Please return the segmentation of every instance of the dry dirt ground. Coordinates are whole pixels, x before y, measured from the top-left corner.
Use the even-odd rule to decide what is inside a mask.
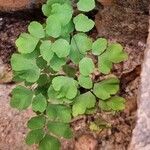
[[[0,150],[30,150],[30,148],[25,144],[24,139],[25,135],[27,131],[26,124],[27,120],[33,115],[31,110],[29,110],[22,112],[17,111],[11,108],[9,104],[9,100],[10,100],[9,96],[11,89],[15,86],[13,85],[2,85],[1,83],[0,88]]]
[[[91,36],[95,38],[99,36],[105,37],[112,41],[116,41],[121,43],[125,47],[125,51],[128,53],[129,57],[128,61],[118,65],[115,65],[112,73],[116,74],[120,78],[121,82],[121,89],[120,94],[126,98],[126,108],[123,112],[115,114],[106,113],[102,112],[91,115],[86,116],[82,116],[76,120],[72,123],[72,127],[74,131],[74,136],[75,138],[69,141],[62,141],[62,150],[98,150],[127,150],[129,144],[131,140],[132,132],[135,125],[136,117],[136,104],[138,95],[138,91],[140,79],[141,64],[143,60],[143,56],[145,48],[148,31],[148,15],[146,11],[133,10],[129,8],[123,8],[117,5],[110,8],[109,7],[103,10],[100,10],[96,16],[96,28],[91,32]],[[23,112],[19,112],[10,108],[9,103],[10,98],[9,95],[11,90],[14,85],[9,83],[7,84],[1,84],[0,87],[0,150],[33,150],[33,147],[30,148],[25,145],[24,140],[25,135],[27,130],[26,125],[27,120],[34,114],[29,110]],[[32,20],[42,20],[40,16],[36,17],[35,12],[30,14],[23,15],[3,14],[0,17],[0,57],[4,63],[9,64],[11,54],[15,51],[14,42],[16,38],[21,32],[26,31],[28,23]],[[105,120],[109,124],[111,124],[111,128],[105,129],[98,133],[94,133],[89,130],[89,122],[97,119],[101,119]]]

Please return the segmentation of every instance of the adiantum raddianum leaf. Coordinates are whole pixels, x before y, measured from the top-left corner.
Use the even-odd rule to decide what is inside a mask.
[[[61,35],[63,27],[66,25],[70,22],[73,14],[73,11],[72,6],[66,3],[62,4],[56,3],[51,6],[51,12],[48,18],[47,17],[46,26],[46,33],[50,36],[55,37],[53,38],[57,38]],[[46,7],[45,9],[47,9]]]
[[[63,4],[66,3],[71,5],[72,4],[71,0],[47,0],[47,4],[50,5],[54,4],[55,3]]]
[[[60,150],[60,147],[61,145],[58,139],[50,135],[46,134],[45,136],[41,141],[39,145],[39,150]]]
[[[46,118],[45,117],[41,115],[42,116],[37,116],[33,117],[29,120],[27,124],[28,128],[32,129],[33,130],[38,129],[42,129],[44,126],[46,122]]]
[[[99,106],[102,110],[107,111],[120,111],[125,109],[125,99],[121,97],[117,96],[114,96],[104,101],[102,100],[99,101]]]
[[[81,75],[78,77],[78,81],[80,85],[81,86],[86,89],[91,89],[93,85],[92,80],[89,76],[85,76]]]
[[[107,40],[104,38],[98,38],[94,43],[93,41],[92,48],[92,53],[95,55],[100,55],[101,54],[106,50],[107,46]]]
[[[84,57],[79,63],[79,69],[80,73],[84,76],[89,76],[94,70],[95,66],[92,59],[87,57]]]
[[[47,126],[48,126],[48,130],[52,133],[60,137],[62,137],[68,139],[72,137],[72,132],[70,128],[70,125],[66,123],[58,122],[49,122]]]
[[[50,67],[55,71],[59,71],[63,68],[61,67],[66,64],[66,58],[59,58],[55,53],[54,55],[50,62]]]
[[[72,6],[66,3],[62,4],[56,3],[52,5],[52,7],[51,14],[56,16],[57,18],[60,22],[62,26],[64,26],[69,23],[72,17],[73,13],[73,11]]]
[[[65,37],[63,38],[70,36],[70,32],[71,34],[74,30],[74,25],[72,19],[67,25],[63,26],[62,27],[61,33],[61,37]]]
[[[38,43],[40,38],[44,38],[45,36],[45,32],[42,25],[39,23],[35,21],[34,21],[30,23],[28,27],[28,30],[30,34],[26,33],[22,33],[16,41],[16,45],[18,49],[19,52],[25,54],[30,53],[34,51]]]
[[[98,83],[95,83],[94,86],[93,91],[95,95],[99,98],[103,100],[105,100],[111,97],[111,95],[114,95],[118,92],[119,88],[119,80],[115,77],[111,78],[109,78],[102,81]]]
[[[28,30],[31,35],[35,37],[41,39],[39,38],[44,38],[45,36],[45,32],[42,25],[38,22],[34,21],[30,23],[28,27]]]
[[[12,90],[12,97],[10,103],[10,104],[13,108],[17,108],[18,110],[22,110],[28,108],[30,105],[32,101],[33,93],[32,91],[22,86],[18,86]]]
[[[60,58],[67,57],[68,56],[70,51],[70,47],[69,42],[64,39],[59,39],[55,41],[52,45],[51,50]]]
[[[114,43],[109,45],[104,53],[98,57],[98,65],[99,71],[103,73],[104,74],[108,74],[110,71],[112,67],[113,62],[114,63],[118,63],[123,61],[127,59],[127,54],[123,51],[123,47],[119,44],[118,43]]]
[[[33,111],[37,112],[41,112],[41,113],[45,111],[46,109],[47,103],[46,99],[42,94],[38,94],[37,96],[36,94],[36,98],[35,96],[32,103],[32,107]]]
[[[48,41],[42,41],[42,43],[40,47],[40,52],[44,60],[45,60],[49,63],[52,58],[53,58],[54,54],[54,53],[51,49],[51,45],[52,45],[50,40],[46,40]]]
[[[16,45],[18,49],[18,50],[20,53],[24,53],[25,54],[30,53],[34,51],[39,41],[39,39],[27,33],[22,33],[16,41]]]
[[[90,92],[89,92],[82,94],[75,98],[74,103],[72,109],[73,116],[75,117],[79,115],[81,115],[85,113],[87,109],[92,108],[95,106],[96,100],[95,96]]]
[[[46,4],[42,5],[42,11],[45,16],[49,17],[51,14],[52,9],[52,5],[57,3],[58,4],[66,4],[71,5],[71,1],[69,0],[48,0]]]
[[[71,120],[71,111],[70,107],[64,105],[56,104],[50,104],[47,106],[46,113],[47,115],[51,121],[60,122],[69,123]]]
[[[77,85],[78,87],[77,81],[72,78],[63,76],[57,76],[59,77],[55,77],[52,81],[52,85],[55,91],[59,92],[59,98],[63,98],[72,99],[77,95]]]
[[[36,82],[38,79],[40,75],[40,70],[37,65],[36,63],[36,59],[35,58],[31,58],[25,56],[27,55],[16,54],[13,54],[11,58],[11,62],[12,68],[13,71],[17,72],[17,73],[21,79],[23,79],[28,82]]]
[[[50,36],[55,37],[53,38],[58,38],[61,34],[61,29],[62,31],[61,27],[62,29],[60,21],[58,20],[56,15],[51,15],[47,18],[46,23],[46,33]]]
[[[37,130],[33,130],[29,131],[29,132],[26,137],[26,142],[28,145],[37,144],[43,139],[44,135],[44,131],[41,129],[35,129]]]
[[[80,14],[76,16],[73,20],[74,24],[75,24],[75,28],[77,31],[86,32],[90,31],[94,26],[95,25],[94,21],[93,21],[87,17],[87,16],[83,14]]]
[[[91,38],[89,38],[86,34],[82,33],[77,33],[79,34],[76,34],[72,37],[71,42],[71,46],[70,55],[69,53],[70,59],[74,62],[72,63],[78,64],[80,61],[85,55],[90,49],[91,51],[92,46],[92,42]],[[82,44],[83,43],[85,44]]]
[[[94,10],[95,4],[95,0],[79,0],[79,2],[77,4],[78,10],[86,12],[91,11],[93,8]]]

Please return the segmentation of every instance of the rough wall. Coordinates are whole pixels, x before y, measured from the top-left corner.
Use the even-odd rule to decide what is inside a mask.
[[[14,11],[19,10],[32,8],[36,6],[36,7],[38,6],[46,0],[0,0],[0,11]]]
[[[45,1],[47,0],[0,0],[0,11],[14,11],[19,10],[32,8],[36,6],[38,6]],[[146,9],[144,10],[149,10],[147,9],[150,2],[150,0],[96,0],[99,2],[103,5],[105,6],[109,6],[115,4],[120,5],[118,6],[124,7],[141,10]]]
[[[133,135],[131,144],[129,150],[150,150],[150,81],[149,77],[150,73],[150,36],[150,25],[149,27],[149,35],[147,41],[147,47],[145,53],[144,61],[142,66],[141,79],[141,86],[140,90],[138,106],[137,117],[137,121],[135,129],[133,131]],[[150,17],[149,19],[149,24],[150,22]]]

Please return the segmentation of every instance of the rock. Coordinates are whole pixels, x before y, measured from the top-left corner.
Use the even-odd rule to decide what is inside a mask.
[[[106,6],[111,6],[113,4],[113,0],[96,0],[99,2],[105,7]]]
[[[0,0],[0,10],[3,11],[13,11],[27,9],[39,6],[39,5],[45,1],[46,0],[6,0],[8,1],[4,0]]]
[[[30,117],[31,118],[34,114],[31,109],[26,110],[21,112],[17,110],[10,107],[10,96],[9,96],[12,89],[13,87],[14,89],[15,85],[6,85],[0,84],[0,150],[38,150],[34,147],[31,147],[26,145],[25,141],[25,137],[28,131],[27,129],[27,125],[26,124]]]
[[[12,75],[13,77],[11,69],[7,66],[9,65],[3,63],[1,59],[0,60],[0,84],[2,84],[7,83],[12,81]]]
[[[143,62],[143,53],[145,49],[146,45],[147,34],[148,22],[148,15],[144,14],[143,10],[139,13],[138,11],[134,11],[130,8],[122,7],[118,5],[114,5],[110,7],[104,7],[104,9],[99,11],[96,16],[95,19],[96,26],[98,33],[98,37],[104,37],[108,39],[112,42],[118,42],[122,44],[129,56],[127,61],[123,63],[123,70],[120,70],[122,74],[127,73],[132,71]],[[118,69],[122,67],[117,68],[117,72],[119,71]],[[132,48],[132,53],[131,51]]]
[[[75,143],[75,150],[96,150],[97,146],[98,143],[96,139],[93,139],[95,138],[89,135],[81,135],[83,136],[79,137]]]
[[[141,77],[141,86],[140,90],[138,106],[137,117],[137,121],[135,129],[133,131],[133,135],[131,143],[129,150],[150,150],[150,25],[149,27],[149,34],[147,42],[147,48],[145,52],[144,62],[143,63]],[[150,19],[149,22],[150,24]]]

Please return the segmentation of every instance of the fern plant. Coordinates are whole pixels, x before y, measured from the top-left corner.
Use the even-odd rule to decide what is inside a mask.
[[[15,81],[20,82],[21,83],[12,90],[12,97],[10,103],[12,107],[21,110],[31,107],[36,115],[28,121],[27,125],[30,130],[27,135],[26,139],[26,143],[30,145],[34,144],[38,144],[40,150],[56,150],[60,149],[60,138],[71,138],[73,134],[69,124],[74,117],[85,114],[90,110],[95,108],[99,108],[99,110],[112,111],[119,111],[124,109],[125,100],[121,97],[117,96],[119,89],[119,79],[114,76],[108,77],[100,81],[95,81],[93,77],[95,72],[105,75],[110,73],[114,63],[118,63],[127,59],[127,54],[123,51],[123,47],[117,43],[110,43],[104,38],[99,38],[95,41],[86,34],[88,32],[94,27],[94,21],[89,18],[84,13],[90,11],[95,7],[95,0],[78,0],[77,4],[72,4],[72,0],[48,0],[47,3],[42,6],[42,11],[47,18],[44,24],[34,21],[29,24],[27,33],[22,33],[16,41],[16,45],[19,51],[11,56],[11,63]],[[78,13],[74,14],[74,9],[78,8]]]

